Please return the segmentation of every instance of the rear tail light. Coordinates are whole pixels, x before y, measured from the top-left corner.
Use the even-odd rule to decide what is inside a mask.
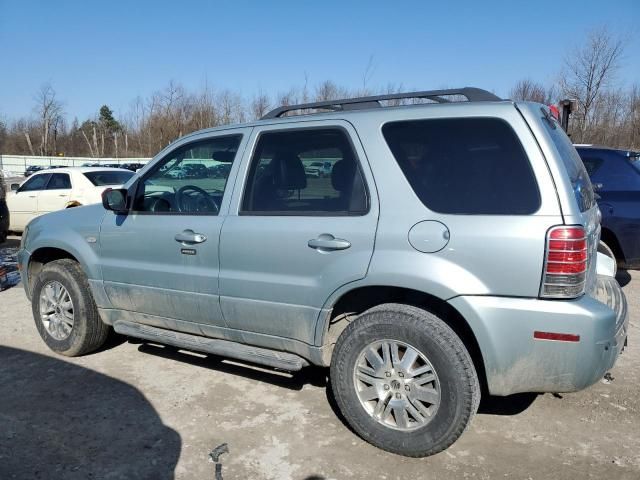
[[[581,226],[558,226],[550,229],[547,234],[545,258],[541,291],[541,297],[548,298],[576,298],[584,293],[588,260],[588,246],[585,229]]]

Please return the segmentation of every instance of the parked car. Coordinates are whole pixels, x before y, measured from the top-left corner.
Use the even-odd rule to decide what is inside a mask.
[[[306,176],[320,178],[321,174],[320,168],[311,166],[306,166],[308,167],[304,167],[304,169]]]
[[[5,181],[3,173],[0,170],[0,244],[5,242],[8,234],[9,226],[9,211],[6,202],[6,192]]]
[[[216,165],[208,168],[208,176],[212,178],[227,178],[230,172],[231,168],[231,163],[221,163],[223,164]]]
[[[22,232],[31,219],[39,215],[57,210],[84,205],[101,202],[101,194],[108,186],[118,186],[127,182],[133,175],[131,171],[120,169],[116,170],[100,168],[79,167],[50,170],[42,170],[35,173],[21,184],[15,184],[11,185],[12,192],[7,194],[7,205],[10,212],[10,231]]]
[[[41,338],[54,351],[69,357],[88,353],[102,346],[111,326],[120,334],[295,372],[310,364],[328,367],[337,406],[356,433],[378,447],[407,456],[428,456],[446,449],[461,435],[478,409],[481,391],[500,396],[523,392],[571,392],[598,382],[614,364],[625,344],[628,321],[624,294],[613,276],[613,260],[597,252],[600,233],[598,210],[587,174],[571,142],[546,107],[535,103],[505,101],[484,90],[468,88],[389,95],[280,107],[253,124],[204,130],[182,137],[159,153],[146,170],[121,188],[104,191],[103,204],[48,214],[30,222],[19,252],[22,279]],[[216,158],[217,151],[226,151],[233,162],[222,192],[219,179],[200,179],[197,185],[185,181],[179,188],[164,174],[187,160]],[[319,161],[329,149],[336,154],[330,177],[308,181],[302,159]],[[433,103],[388,107],[389,99],[429,99]],[[325,107],[333,112],[285,115]]]
[[[601,239],[612,251],[620,264],[629,268],[640,268],[640,152],[636,152],[591,145],[575,145],[588,172],[595,191],[599,197],[598,202],[602,216],[602,232]]]
[[[107,164],[103,164],[99,165],[102,167],[109,168],[122,168],[120,164],[116,163],[105,163]]]
[[[38,171],[42,170],[47,167],[39,166],[29,166],[25,169],[24,176],[27,177]]]
[[[206,178],[210,175],[206,165],[199,163],[190,163],[183,165],[184,173],[184,178],[190,178],[197,179]]]
[[[139,163],[124,163],[120,165],[120,168],[122,168],[135,172],[143,167],[144,167],[145,164]]]
[[[325,177],[330,175],[331,173],[332,166],[332,162],[326,161],[322,161],[320,162],[312,162],[309,166],[309,168],[312,168],[317,170],[320,177]]]

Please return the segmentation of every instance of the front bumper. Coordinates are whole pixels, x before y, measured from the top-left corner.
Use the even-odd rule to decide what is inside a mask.
[[[569,392],[583,389],[598,381],[614,364],[625,345],[628,326],[627,304],[625,296],[614,277],[598,276],[596,289],[591,297],[587,295],[575,300],[547,300],[520,298],[481,296],[461,296],[448,301],[468,322],[476,337],[483,357],[488,389],[491,394],[503,396],[521,392]],[[579,335],[579,341],[573,342],[533,339],[536,331]]]
[[[31,255],[30,252],[23,248],[19,248],[17,255],[17,259],[18,269],[20,271],[21,281],[27,297],[31,301],[31,297],[30,286],[28,280],[28,269],[29,259]]]

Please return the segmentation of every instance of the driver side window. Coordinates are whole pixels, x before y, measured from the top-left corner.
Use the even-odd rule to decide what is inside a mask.
[[[227,180],[241,140],[242,135],[231,135],[203,140],[184,145],[170,153],[155,166],[140,182],[137,189],[133,210],[142,213],[198,215],[218,215]]]

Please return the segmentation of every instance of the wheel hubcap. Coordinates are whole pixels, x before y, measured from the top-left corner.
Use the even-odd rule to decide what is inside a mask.
[[[360,353],[354,369],[354,383],[359,400],[366,412],[378,422],[388,427],[405,431],[420,428],[429,423],[437,411],[441,398],[439,381],[433,366],[423,354],[409,344],[393,340],[382,340],[370,344]]]
[[[74,312],[73,303],[69,294],[65,287],[60,283],[56,281],[51,281],[42,288],[40,296],[40,315],[43,325],[49,334],[56,340],[64,340],[69,336],[72,330],[74,322]]]

